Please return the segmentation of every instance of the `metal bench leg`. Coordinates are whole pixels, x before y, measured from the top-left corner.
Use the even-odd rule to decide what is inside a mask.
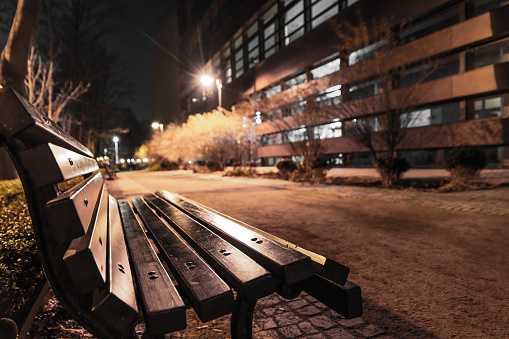
[[[252,339],[252,323],[253,317],[256,301],[252,302],[249,302],[243,298],[237,297],[235,304],[235,309],[232,314],[231,319],[231,339]]]

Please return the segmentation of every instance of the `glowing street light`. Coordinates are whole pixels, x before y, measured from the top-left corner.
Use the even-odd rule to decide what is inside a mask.
[[[163,131],[164,125],[160,123],[156,122],[153,122],[151,126],[155,130],[159,129],[162,134]]]
[[[115,144],[115,163],[117,164],[119,162],[118,155],[118,149],[119,137],[115,136],[114,138],[113,136],[113,141]]]
[[[200,80],[203,85],[208,87],[209,86],[215,81],[218,92],[218,106],[221,107],[222,107],[222,83],[220,79],[215,79],[209,75],[205,74],[200,77]]]

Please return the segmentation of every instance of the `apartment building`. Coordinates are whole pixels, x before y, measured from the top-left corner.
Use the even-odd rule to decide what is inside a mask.
[[[230,108],[243,101],[249,101],[253,108],[249,116],[256,124],[256,161],[262,165],[274,165],[277,159],[302,156],[297,149],[288,146],[322,139],[321,151],[333,165],[340,167],[361,167],[372,166],[366,147],[357,141],[350,127],[365,115],[384,114],[375,110],[354,116],[341,114],[343,107],[356,105],[381,95],[384,89],[379,80],[356,70],[368,70],[375,55],[386,48],[387,40],[372,22],[384,20],[398,45],[390,51],[394,57],[388,59],[387,66],[394,75],[393,85],[404,88],[412,85],[418,75],[430,68],[429,73],[419,83],[419,94],[406,116],[415,117],[405,127],[407,136],[398,148],[414,167],[439,167],[445,152],[452,147],[466,143],[482,147],[487,156],[490,167],[509,166],[509,19],[509,2],[497,0],[426,0],[273,0],[267,1],[219,0],[179,1],[162,19],[159,26],[158,39],[163,47],[174,52],[177,57],[169,63],[166,52],[156,59],[156,85],[178,74],[178,90],[156,92],[156,115],[163,122],[211,110],[221,102],[222,107]],[[343,48],[340,29],[342,21],[359,25],[360,16],[371,38],[370,42],[346,53]],[[203,87],[198,78],[205,73],[216,79],[219,86]],[[305,122],[297,118],[311,112],[322,119]],[[294,124],[277,123],[286,120]]]

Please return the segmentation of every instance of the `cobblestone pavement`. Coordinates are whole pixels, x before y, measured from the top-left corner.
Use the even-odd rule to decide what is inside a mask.
[[[264,337],[277,339],[284,338],[297,338],[320,339],[332,338],[337,339],[372,338],[388,339],[393,337],[385,333],[383,329],[375,325],[367,323],[363,317],[352,319],[346,319],[330,309],[326,306],[309,295],[304,292],[295,299],[289,301],[275,294],[273,294],[258,301],[255,311],[254,321],[256,325],[254,329],[263,333]]]

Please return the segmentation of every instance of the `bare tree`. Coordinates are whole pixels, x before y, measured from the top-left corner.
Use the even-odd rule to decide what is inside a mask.
[[[345,120],[345,134],[352,135],[357,142],[366,147],[372,157],[373,163],[380,174],[384,185],[389,186],[399,179],[400,175],[409,168],[408,162],[397,153],[404,147],[403,143],[409,137],[408,128],[420,119],[420,112],[415,109],[423,95],[420,85],[438,67],[427,59],[410,62],[420,55],[426,55],[426,46],[411,43],[402,48],[395,28],[390,25],[387,19],[379,19],[367,24],[359,14],[357,20],[354,24],[347,21],[337,24],[336,32],[341,42],[342,57],[350,67],[343,71],[346,84],[343,89],[344,102],[339,106],[336,115]]]
[[[37,53],[34,46],[32,46],[28,62],[27,75],[25,79],[25,89],[30,103],[45,113],[52,120],[56,123],[60,123],[62,119],[62,115],[70,102],[79,102],[83,94],[88,91],[90,84],[84,85],[81,81],[75,86],[71,80],[67,80],[60,86],[56,95],[54,90],[56,86],[53,75],[54,71],[54,58],[51,52],[47,62],[44,62],[41,57]],[[69,124],[61,124],[67,131],[69,128]]]

